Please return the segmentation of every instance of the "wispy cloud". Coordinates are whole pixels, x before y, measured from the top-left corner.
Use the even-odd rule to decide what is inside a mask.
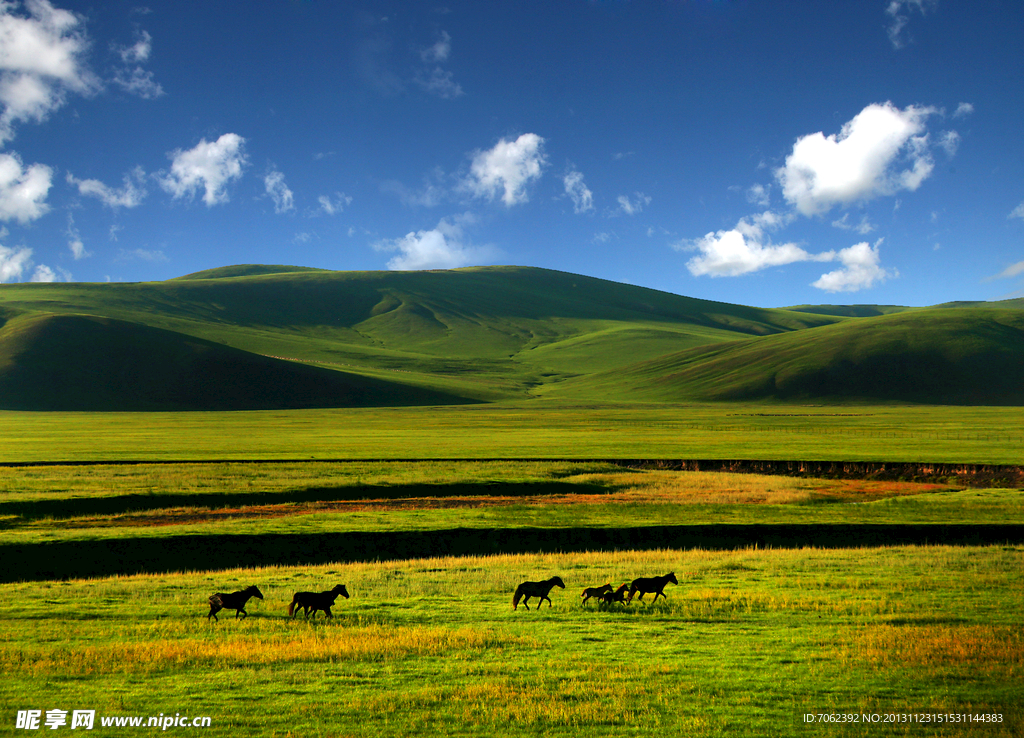
[[[633,215],[641,212],[653,199],[641,192],[636,192],[631,200],[630,196],[621,195],[616,198],[619,206],[615,213],[621,213],[627,215]]]
[[[903,48],[907,42],[905,29],[910,19],[910,14],[915,10],[920,12],[922,16],[937,5],[937,0],[891,0],[886,8],[886,14],[889,18],[887,29],[890,41],[895,49]]]
[[[575,214],[580,214],[594,209],[592,191],[588,188],[584,182],[584,175],[580,172],[574,169],[570,169],[563,177],[563,182],[566,193],[573,202]]]
[[[137,166],[123,176],[123,186],[119,189],[114,189],[95,179],[78,179],[69,172],[66,176],[67,183],[77,188],[81,195],[98,198],[105,206],[115,209],[122,207],[130,209],[139,206],[148,193],[144,185],[146,175],[143,169]]]
[[[285,177],[282,172],[272,169],[264,177],[264,183],[266,192],[271,198],[275,207],[275,213],[283,213],[294,209],[294,197],[293,193],[287,186],[285,182]]]

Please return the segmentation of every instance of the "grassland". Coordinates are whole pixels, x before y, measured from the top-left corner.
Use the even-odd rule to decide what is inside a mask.
[[[1024,645],[1016,611],[1024,568],[1020,546],[972,548],[932,546],[839,551],[815,550],[661,551],[448,558],[296,568],[282,567],[62,582],[0,585],[0,662],[6,675],[0,686],[4,710],[89,707],[101,715],[211,715],[213,736],[241,731],[263,735],[580,735],[886,735],[1013,736],[1022,730]],[[674,570],[681,584],[668,590],[668,600],[607,608],[580,604],[579,592],[585,586]],[[999,714],[1003,722],[933,725],[806,725],[803,714]],[[345,582],[353,597],[338,604],[335,621],[290,621],[284,611],[295,589],[324,589]],[[242,587],[257,581],[266,599],[251,603],[247,620],[207,623],[205,594]],[[512,611],[508,598],[517,581],[560,573],[568,588],[553,593],[554,608]]]
[[[1018,613],[1024,577],[1024,422],[1019,411],[1024,375],[1024,332],[1019,303],[944,306],[929,311],[888,306],[815,306],[770,310],[708,302],[546,270],[503,267],[422,273],[356,273],[246,264],[146,285],[0,285],[0,427],[0,652],[0,720],[11,727],[19,710],[92,709],[102,716],[209,715],[208,735],[326,736],[489,735],[895,735],[1012,736],[1024,733],[1024,634]],[[607,606],[580,603],[581,588],[670,572],[680,578],[664,600]],[[331,621],[286,618],[292,592],[327,590],[340,582],[352,592]],[[263,591],[245,619],[208,622],[206,598],[254,584]],[[563,577],[551,608],[512,611],[510,597],[519,581]],[[808,723],[806,714],[877,716],[881,722]],[[884,722],[887,715],[943,717],[959,722]],[[781,470],[789,476],[711,472],[707,468]]]

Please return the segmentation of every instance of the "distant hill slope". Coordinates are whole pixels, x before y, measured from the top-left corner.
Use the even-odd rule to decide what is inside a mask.
[[[669,401],[692,400],[766,400],[836,402],[911,402],[937,404],[1024,404],[1024,312],[966,308],[962,310],[932,309],[858,320],[791,333],[701,347],[633,365],[610,374],[598,374],[558,388],[552,396],[592,395],[602,393],[610,397]]]
[[[804,306],[803,310],[763,309],[703,300],[558,271],[509,266],[411,272],[343,272],[277,265],[242,265],[204,271],[163,282],[96,284],[0,284],[0,407],[107,409],[350,406],[488,401],[542,397],[668,401],[688,399],[820,398],[824,401],[1017,402],[1011,378],[1019,376],[1019,351],[1011,330],[1017,310],[906,309],[889,306],[824,306]],[[249,377],[247,393],[237,393],[238,377]]]
[[[233,410],[438,404],[464,401],[449,395],[257,355],[177,333],[106,318],[70,315],[36,315],[11,318],[0,330],[0,408],[40,410]]]

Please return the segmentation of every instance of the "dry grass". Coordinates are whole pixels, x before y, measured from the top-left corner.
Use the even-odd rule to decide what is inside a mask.
[[[236,632],[226,636],[199,625],[180,623],[181,637],[161,637],[138,642],[68,647],[0,648],[0,670],[6,673],[27,673],[44,675],[77,674],[151,673],[200,666],[226,667],[299,663],[333,663],[339,661],[383,662],[411,657],[452,656],[460,652],[486,649],[499,652],[505,648],[515,648],[533,643],[521,637],[466,627],[450,629],[436,627],[371,625],[351,627],[311,627],[302,621],[269,625],[265,623],[236,623]]]

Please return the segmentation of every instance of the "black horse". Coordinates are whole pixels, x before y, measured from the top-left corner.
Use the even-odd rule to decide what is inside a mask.
[[[516,590],[512,601],[513,609],[517,609],[520,599],[528,611],[529,609],[527,602],[529,598],[534,597],[539,598],[538,610],[544,599],[548,599],[549,607],[553,605],[548,595],[551,589],[555,586],[565,589],[565,585],[557,575],[548,580],[541,582],[525,582],[519,585]]]
[[[609,591],[600,596],[604,604],[611,604],[616,602],[625,603],[627,591],[629,587],[629,584],[624,583],[617,588],[614,592]]]
[[[294,618],[298,609],[302,609],[306,618],[320,610],[324,611],[327,618],[333,618],[331,608],[339,595],[349,599],[349,594],[345,585],[337,585],[332,590],[320,593],[306,592],[299,592],[295,593],[288,609],[288,615]]]
[[[586,603],[591,598],[601,598],[606,594],[611,592],[612,588],[610,583],[597,587],[584,588],[586,589],[581,593],[582,603]]]
[[[642,600],[644,593],[655,593],[654,602],[660,596],[668,598],[663,591],[666,583],[679,584],[673,572],[663,576],[647,578],[639,578],[632,581],[629,588],[629,594],[626,603],[631,602],[635,594],[639,592],[639,599]]]
[[[216,613],[223,609],[236,610],[236,619],[247,614],[244,608],[249,599],[256,597],[262,600],[263,596],[259,589],[254,585],[243,590],[231,593],[215,593],[209,597],[210,611],[207,618],[213,617],[214,621],[218,620]]]

